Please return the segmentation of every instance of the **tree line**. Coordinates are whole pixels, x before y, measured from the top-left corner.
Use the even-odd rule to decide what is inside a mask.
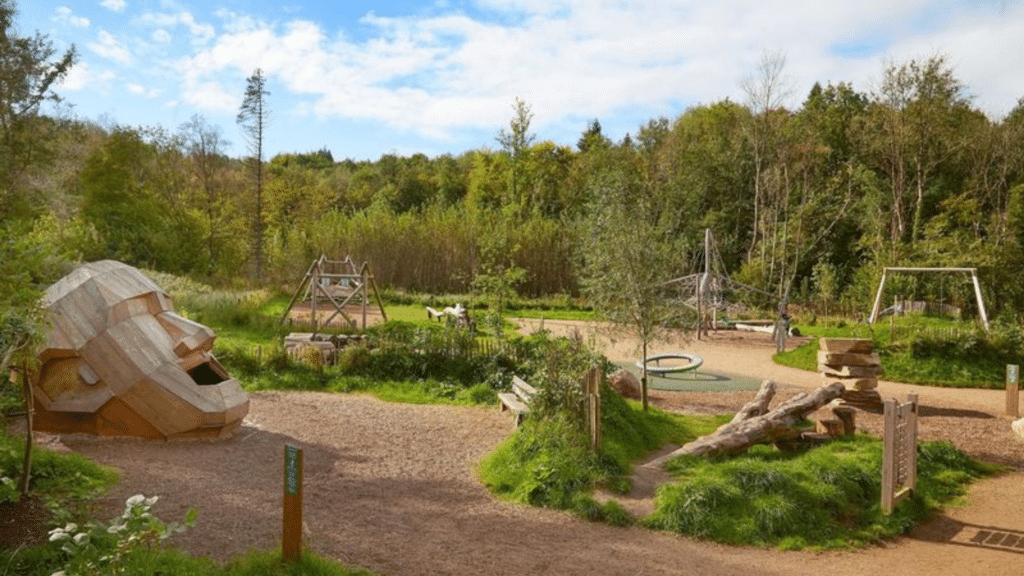
[[[814,85],[795,110],[785,107],[784,58],[770,54],[743,84],[745,102],[721,101],[689,107],[673,118],[653,118],[617,142],[608,138],[595,118],[572,145],[536,139],[529,103],[516,99],[508,127],[496,127],[495,147],[438,156],[385,154],[373,162],[334,158],[327,148],[263,158],[263,143],[278,127],[261,123],[274,98],[252,76],[239,115],[252,156],[229,157],[222,129],[198,115],[176,128],[105,124],[39,112],[39,103],[56,97],[51,86],[74,64],[75,54],[57,55],[40,35],[14,46],[13,1],[0,0],[7,52],[21,51],[36,66],[12,67],[13,58],[2,58],[4,78],[21,77],[21,82],[0,81],[0,215],[7,254],[45,245],[50,262],[108,259],[225,283],[244,281],[293,286],[319,253],[368,261],[379,285],[436,293],[467,293],[495,282],[522,295],[577,294],[604,267],[618,264],[602,259],[613,243],[628,261],[656,254],[657,271],[665,280],[692,272],[700,259],[705,228],[713,229],[723,266],[740,281],[819,309],[865,309],[883,266],[979,266],[993,315],[1018,320],[1024,297],[1017,274],[1024,261],[1024,99],[1004,118],[992,119],[979,110],[944,55],[887,65],[878,86],[865,92],[848,83]],[[958,282],[910,278],[894,288],[906,295],[969,304],[971,294]]]

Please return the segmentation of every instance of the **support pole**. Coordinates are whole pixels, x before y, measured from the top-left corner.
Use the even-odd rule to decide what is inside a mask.
[[[365,331],[367,327],[368,299],[368,274],[366,266],[364,265],[361,271],[361,285],[360,289],[362,292],[362,329]]]
[[[314,338],[318,331],[317,318],[317,302],[318,292],[320,289],[320,266],[322,262],[322,258],[316,265],[313,270],[311,297],[311,316],[312,330]]]
[[[987,333],[989,330],[989,323],[983,300],[979,282],[976,271],[972,270],[971,275],[974,289],[979,309],[979,313],[983,322],[984,327]]]
[[[883,293],[887,278],[887,269],[884,269],[873,306],[869,322],[872,326],[877,320],[881,310],[881,305]]]

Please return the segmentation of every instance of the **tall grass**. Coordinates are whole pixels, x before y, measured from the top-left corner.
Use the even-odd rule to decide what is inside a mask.
[[[965,484],[995,471],[994,467],[975,462],[947,442],[921,443],[918,453],[918,485],[912,500],[901,502],[891,516],[883,515],[880,504],[882,450],[880,440],[861,435],[831,443],[799,455],[780,452],[768,446],[759,446],[738,457],[723,459],[684,457],[671,461],[666,468],[680,479],[678,483],[665,485],[658,492],[655,513],[645,521],[647,526],[727,543],[792,548],[841,548],[859,546],[905,533],[935,510],[963,493]]]
[[[313,259],[324,253],[339,259],[347,255],[359,262],[368,262],[379,287],[400,287],[407,291],[440,294],[469,294],[473,278],[478,271],[480,239],[500,228],[516,249],[509,256],[513,264],[527,270],[527,278],[520,288],[523,295],[533,295],[576,292],[576,283],[573,262],[574,229],[536,215],[515,222],[487,212],[471,213],[455,208],[432,206],[418,212],[396,213],[379,207],[354,213],[327,212],[312,231],[290,239],[289,257],[281,259],[281,264],[273,273],[280,282],[300,278]]]

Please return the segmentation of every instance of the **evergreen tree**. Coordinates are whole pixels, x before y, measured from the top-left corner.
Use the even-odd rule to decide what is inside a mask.
[[[264,179],[263,160],[264,154],[263,149],[266,130],[269,122],[270,112],[265,99],[271,93],[266,89],[267,80],[261,69],[257,68],[247,80],[247,85],[243,101],[236,119],[237,123],[241,126],[250,154],[249,162],[254,189],[255,204],[253,222],[253,234],[255,277],[258,282],[262,281],[264,265],[264,238],[263,195]]]

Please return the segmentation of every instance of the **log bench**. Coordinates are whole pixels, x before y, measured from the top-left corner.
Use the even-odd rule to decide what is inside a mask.
[[[512,384],[512,392],[499,393],[500,409],[503,412],[507,410],[513,411],[516,416],[516,428],[521,424],[525,416],[529,411],[529,403],[532,398],[537,392],[535,388],[514,374]]]

